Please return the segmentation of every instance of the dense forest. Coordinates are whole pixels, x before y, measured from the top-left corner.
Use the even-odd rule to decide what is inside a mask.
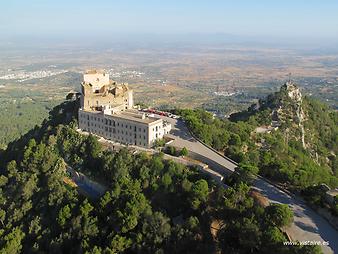
[[[252,105],[248,110],[233,115],[228,119],[220,119],[203,110],[179,110],[175,112],[182,115],[192,132],[203,141],[236,161],[252,165],[261,175],[284,184],[296,190],[302,190],[315,185],[325,183],[332,187],[338,187],[338,112],[331,110],[324,104],[311,98],[306,97],[301,99],[298,109],[296,103],[287,96],[286,90],[282,87],[280,92],[268,96],[266,100],[261,100],[259,105]],[[263,133],[255,131],[257,127],[270,125],[274,118],[274,113],[277,109],[280,113],[279,120],[279,127]],[[304,130],[304,146],[302,142],[301,131],[296,114],[299,110],[304,116],[302,123]]]
[[[64,101],[66,93],[73,89],[78,90],[77,84],[81,83],[81,78],[80,74],[72,72],[68,72],[39,79],[31,79],[23,81],[17,80],[0,80],[0,120],[0,149],[5,147],[12,141],[19,138],[35,126],[40,124],[48,115],[48,112],[54,107]]]
[[[0,152],[0,253],[213,253],[219,251],[223,253],[271,253],[272,248],[277,253],[319,253],[320,249],[307,246],[284,246],[285,236],[280,229],[292,221],[292,212],[287,206],[274,204],[266,207],[259,206],[250,195],[250,188],[245,177],[232,177],[228,188],[221,187],[194,169],[164,159],[160,154],[151,156],[144,153],[132,155],[125,148],[116,153],[103,148],[93,135],[83,136],[76,131],[77,125],[76,121],[77,101],[70,101],[57,106],[51,111],[49,119],[44,121],[41,127],[37,127],[16,141],[9,144],[7,149]],[[67,183],[66,167],[71,167],[106,185],[108,190],[103,196],[97,199],[89,198]],[[229,136],[230,142],[236,142],[238,136]]]
[[[3,101],[0,97],[1,120],[0,127],[1,131],[0,136],[0,148],[5,148],[8,143],[20,137],[20,135],[23,135],[37,124],[41,123],[45,117],[48,117],[48,111],[53,107],[52,103],[47,102],[43,102],[39,103],[29,101],[27,102],[19,102],[13,103],[9,101]]]

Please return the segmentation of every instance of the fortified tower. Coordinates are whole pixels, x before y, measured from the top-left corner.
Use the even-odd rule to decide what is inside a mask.
[[[84,81],[84,83],[89,84],[91,84],[93,91],[101,89],[102,86],[110,84],[109,83],[109,74],[107,74],[103,71],[95,70],[90,70],[86,72],[83,77]]]
[[[93,110],[100,111],[105,108],[115,108],[117,107],[122,110],[129,109],[133,108],[133,92],[126,83],[118,84],[110,80],[109,79],[109,75],[103,71],[94,70],[90,70],[85,73],[83,79],[82,85],[81,108],[85,110]]]

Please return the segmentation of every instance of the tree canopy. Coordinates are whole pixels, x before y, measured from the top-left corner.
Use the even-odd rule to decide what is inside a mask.
[[[126,149],[115,152],[103,148],[94,136],[85,136],[78,133],[76,119],[71,117],[77,115],[73,102],[68,102],[52,110],[50,119],[45,121],[41,127],[27,134],[17,141],[10,144],[6,150],[0,154],[0,253],[186,253],[212,253],[216,251],[242,253],[271,253],[265,246],[263,239],[273,239],[273,244],[286,253],[306,253],[302,246],[283,246],[284,236],[278,227],[289,221],[289,214],[284,209],[266,208],[256,205],[250,195],[250,187],[241,181],[237,182],[225,189],[195,169],[163,159],[161,154],[151,156],[144,153],[132,154]],[[67,172],[68,166],[108,188],[102,196],[95,198],[86,195],[78,184],[75,188]],[[218,231],[213,237],[210,232],[211,224],[216,221],[221,221]],[[208,122],[213,120],[206,115]],[[238,136],[246,136],[244,132]]]

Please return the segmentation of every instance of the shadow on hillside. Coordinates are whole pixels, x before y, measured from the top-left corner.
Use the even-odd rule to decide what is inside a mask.
[[[38,144],[46,134],[48,135],[51,128],[61,124],[67,125],[68,124],[75,119],[77,119],[77,114],[80,104],[79,99],[74,100],[67,100],[56,106],[50,111],[48,119],[43,120],[41,126],[36,125],[35,127],[19,138],[9,143],[6,150],[0,150],[0,168],[4,168],[8,161],[20,159],[20,156],[22,156],[22,152],[30,139],[35,139]]]

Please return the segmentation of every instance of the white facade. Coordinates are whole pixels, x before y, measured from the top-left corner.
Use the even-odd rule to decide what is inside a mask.
[[[161,139],[165,134],[169,133],[171,126],[169,123],[164,123],[163,119],[147,117],[133,110],[130,110],[113,114],[104,114],[104,112],[91,112],[80,109],[79,112],[79,127],[80,129],[103,137],[107,139],[125,144],[135,145],[148,148],[153,146],[156,139]]]
[[[82,91],[81,102],[93,100],[101,101],[99,107],[86,107],[82,102],[78,117],[80,129],[103,137],[107,139],[125,144],[135,145],[148,148],[153,146],[156,139],[160,139],[171,130],[171,125],[159,118],[149,116],[132,109],[133,105],[133,92],[126,86],[115,87],[114,94],[110,94],[105,92],[101,93],[85,93],[84,86],[97,90],[104,90],[106,85],[110,83],[108,74],[95,71],[88,71],[84,76],[84,81],[82,84]]]

